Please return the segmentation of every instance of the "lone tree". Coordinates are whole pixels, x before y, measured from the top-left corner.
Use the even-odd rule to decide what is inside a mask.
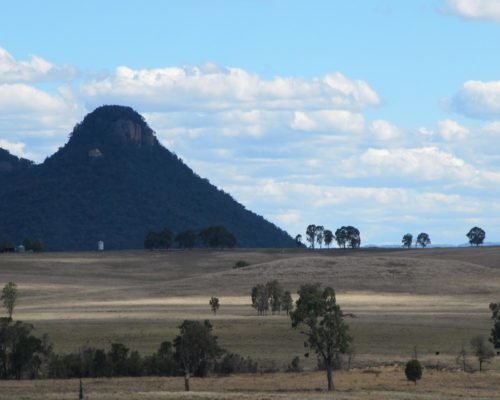
[[[208,320],[203,321],[205,322],[185,320],[179,327],[181,333],[174,339],[175,357],[182,369],[184,376],[185,390],[190,391],[190,379],[191,375],[196,375],[201,376],[205,375],[207,363],[214,359],[221,354],[222,350],[217,343],[217,338],[212,333],[212,326]]]
[[[420,363],[417,359],[413,359],[409,361],[408,361],[405,368],[405,375],[407,379],[407,380],[412,381],[416,386],[417,380],[421,380],[422,374],[422,368]]]
[[[478,227],[472,227],[466,236],[468,237],[470,245],[474,245],[478,246],[483,243],[486,236],[485,231],[482,229]]]
[[[477,358],[479,363],[479,371],[482,372],[482,364],[485,362],[489,362],[490,359],[494,357],[494,352],[491,345],[484,336],[478,335],[471,339],[470,343],[474,354]]]
[[[410,248],[413,242],[413,235],[409,233],[408,233],[404,235],[402,239],[402,243],[403,247]]]
[[[209,302],[209,304],[214,315],[216,315],[217,312],[220,307],[219,298],[212,296]]]
[[[429,235],[427,233],[421,232],[417,237],[416,243],[417,247],[419,245],[423,248],[424,248],[428,245],[432,243],[431,242]]]
[[[0,298],[3,302],[3,304],[7,311],[9,320],[12,320],[13,311],[18,297],[18,292],[16,283],[12,282],[8,282],[4,287]]]
[[[500,348],[500,302],[498,303],[490,303],[489,307],[492,313],[492,317],[491,318],[493,321],[494,325],[491,331],[490,337],[489,340],[493,345],[496,348]]]
[[[296,308],[291,314],[292,327],[296,328],[303,325],[306,328],[302,332],[307,338],[305,345],[315,351],[319,357],[321,357],[326,369],[328,385],[328,391],[334,390],[333,369],[333,363],[339,354],[346,353],[353,338],[349,334],[349,328],[344,319],[345,316],[340,307],[336,302],[335,292],[332,288],[327,287],[322,290],[319,284],[306,284],[301,286],[298,292],[299,298],[296,302]]]
[[[306,239],[310,244],[310,248],[314,249],[315,248],[316,234],[316,226],[317,225],[311,224],[307,226],[306,231]]]
[[[334,236],[331,230],[324,230],[324,242],[328,249],[329,248],[330,248],[331,243],[333,242]]]

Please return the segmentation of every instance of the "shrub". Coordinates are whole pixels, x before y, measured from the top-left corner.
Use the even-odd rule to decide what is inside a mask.
[[[413,360],[408,361],[406,365],[405,372],[406,378],[411,381],[412,381],[416,384],[417,380],[420,380],[422,376],[422,367],[419,361],[415,359],[411,359]]]
[[[226,353],[223,357],[214,364],[214,372],[221,374],[242,373],[253,373],[257,372],[258,364],[249,357],[245,358],[237,354],[231,353]]]
[[[251,265],[248,262],[241,260],[239,261],[238,261],[234,264],[233,269],[241,268]]]
[[[298,356],[295,356],[292,360],[290,364],[288,366],[286,370],[286,372],[301,372],[303,371],[303,367],[301,366],[300,359]]]

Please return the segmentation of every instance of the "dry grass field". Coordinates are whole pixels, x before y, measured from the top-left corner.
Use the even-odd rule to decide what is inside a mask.
[[[425,398],[496,398],[495,382],[500,381],[500,359],[486,366],[489,372],[484,374],[464,374],[454,371],[456,354],[477,334],[489,335],[491,324],[488,303],[500,300],[500,247],[473,248],[398,250],[364,249],[356,251],[342,250],[311,251],[303,249],[290,250],[172,251],[153,252],[141,251],[86,253],[0,254],[0,286],[11,280],[19,285],[20,299],[13,318],[34,323],[39,333],[48,333],[56,351],[76,351],[81,345],[108,346],[112,342],[119,341],[146,354],[155,351],[161,340],[173,340],[182,319],[211,319],[220,343],[225,348],[257,359],[264,365],[286,366],[294,356],[303,354],[303,337],[292,328],[286,315],[258,317],[250,305],[250,288],[256,284],[275,278],[294,294],[302,283],[317,282],[335,287],[341,307],[357,316],[349,320],[355,342],[356,354],[353,364],[358,370],[338,374],[339,399],[368,398],[386,399]],[[324,387],[323,376],[315,372],[308,372],[295,377],[289,374],[255,375],[206,379],[192,386],[201,392],[189,398],[328,398],[314,389]],[[89,388],[96,387],[96,395],[88,398],[110,399],[119,398],[187,398],[183,395],[162,392],[182,390],[176,379],[149,379],[137,380],[98,380],[88,383]],[[0,382],[0,398],[45,398],[49,399],[75,398],[64,393],[68,384],[74,387],[75,382],[24,381],[20,382]],[[388,365],[409,360],[415,346],[426,367],[447,367],[446,372],[428,369],[421,383],[415,388],[404,380],[402,371]],[[207,301],[212,295],[220,297],[221,310],[214,318]],[[240,259],[252,265],[239,269],[231,268]],[[307,370],[316,367],[313,359],[304,361]],[[377,368],[378,374],[365,372],[364,368]],[[469,361],[472,366],[477,365],[471,355]],[[265,394],[256,393],[256,386]]]

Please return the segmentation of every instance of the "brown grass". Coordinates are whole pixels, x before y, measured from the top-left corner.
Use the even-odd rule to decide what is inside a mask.
[[[135,378],[89,379],[83,380],[87,399],[249,399],[315,399],[332,398],[331,394],[325,392],[326,379],[323,372],[253,374],[203,378],[192,378],[191,384],[193,393],[183,393],[183,378]],[[497,387],[500,373],[477,373],[473,374],[454,371],[425,370],[422,380],[416,385],[407,381],[401,367],[384,367],[375,369],[362,369],[336,372],[335,379],[337,388],[335,399],[469,399],[498,399]],[[79,385],[78,380],[41,380],[37,381],[0,381],[1,399],[65,399],[76,398]]]
[[[18,282],[21,296],[13,317],[34,323],[39,333],[49,333],[57,351],[74,351],[84,344],[107,347],[112,342],[119,341],[146,354],[156,350],[160,342],[175,337],[179,323],[184,319],[210,319],[223,347],[269,364],[274,361],[282,368],[296,355],[303,356],[303,337],[290,327],[290,320],[285,315],[258,317],[250,306],[249,290],[254,284],[275,278],[294,293],[305,282],[319,282],[330,285],[337,290],[339,302],[345,311],[356,314],[349,322],[355,341],[356,352],[355,365],[362,367],[405,361],[410,358],[416,344],[420,358],[426,365],[455,367],[455,357],[462,346],[468,344],[472,336],[479,334],[488,335],[491,325],[488,302],[500,301],[500,247],[480,248],[405,250],[325,250],[312,252],[304,249],[285,250],[183,251],[153,252],[139,251],[92,253],[53,253],[16,255],[0,254],[0,286],[9,281]],[[434,398],[453,398],[466,390],[472,393],[470,398],[490,398],[490,380],[499,379],[495,373],[467,375],[449,372],[432,372],[415,388],[401,380],[401,373],[385,368],[379,376],[359,372],[339,375],[340,398]],[[293,375],[243,376],[203,380],[198,388],[210,392],[193,398],[219,398],[211,392],[222,389],[224,398],[321,398],[327,395],[309,390],[323,387],[322,376],[311,373],[292,380]],[[100,388],[110,387],[94,398],[122,398],[112,390],[129,398],[185,398],[179,394],[164,394],[162,385],[173,385],[170,390],[181,390],[179,380],[139,380],[99,380],[94,383]],[[37,382],[1,383],[0,399],[6,393],[15,393],[16,384],[26,392],[42,390],[49,381]],[[70,398],[64,394],[64,385],[75,385],[72,381],[54,382],[54,390],[43,398]],[[221,308],[216,317],[211,312],[207,302],[212,294],[221,298]],[[237,260],[245,260],[252,265],[239,269],[231,269]],[[500,371],[500,361],[496,360],[487,368]],[[305,362],[306,369],[313,369],[316,362],[311,358]],[[251,391],[256,387],[263,391],[262,395]],[[128,389],[137,395],[127,397]],[[244,393],[232,396],[232,390]],[[161,392],[153,392],[156,384]]]

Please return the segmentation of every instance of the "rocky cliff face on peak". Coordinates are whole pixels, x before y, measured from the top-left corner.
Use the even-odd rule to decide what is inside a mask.
[[[197,175],[176,156],[160,144],[142,116],[129,107],[117,106],[102,106],[86,116],[74,129],[67,144],[39,165],[17,159],[4,151],[0,151],[0,164],[6,172],[0,172],[0,211],[0,235],[7,235],[18,244],[26,237],[41,239],[48,250],[76,250],[95,249],[98,241],[103,240],[107,249],[142,248],[147,232],[167,228],[175,233],[188,229],[199,230],[211,225],[223,225],[236,235],[238,247],[290,247],[296,245],[288,234],[258,215],[246,209],[230,196]]]

